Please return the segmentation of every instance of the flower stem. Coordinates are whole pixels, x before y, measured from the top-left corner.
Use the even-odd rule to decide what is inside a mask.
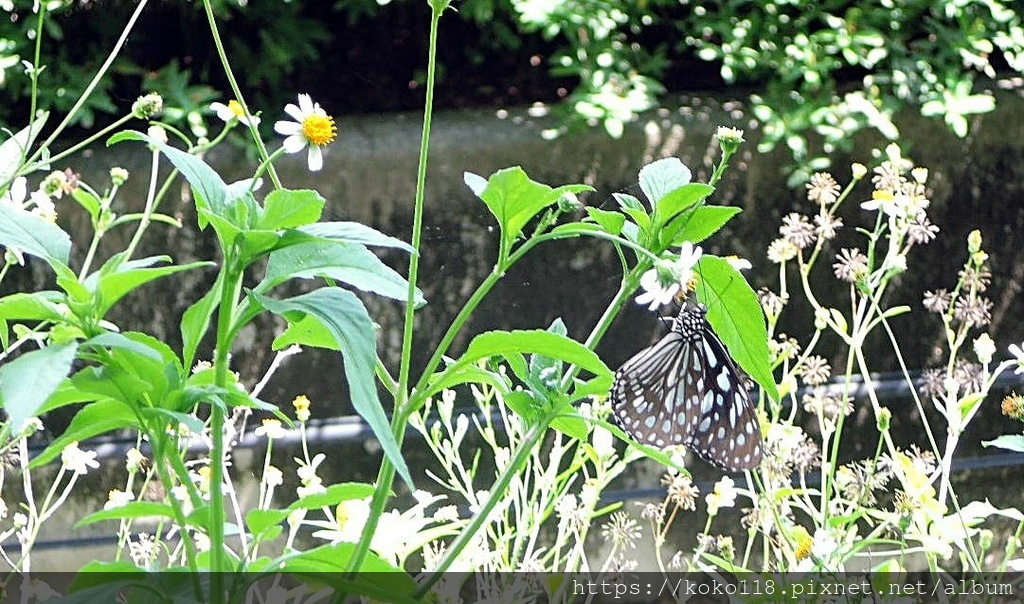
[[[405,427],[409,412],[409,380],[416,294],[417,288],[419,253],[421,242],[426,175],[437,59],[437,43],[439,22],[444,8],[433,8],[431,17],[424,113],[417,176],[411,244],[414,250],[410,258],[407,295],[404,320],[400,366],[397,386],[394,399],[394,413],[392,419],[392,429],[397,445],[401,447],[404,437]],[[359,541],[348,564],[347,572],[350,578],[354,578],[366,559],[370,543],[389,497],[396,470],[392,463],[385,457],[379,470],[375,493],[371,501],[371,509]],[[340,601],[340,592],[334,600]]]

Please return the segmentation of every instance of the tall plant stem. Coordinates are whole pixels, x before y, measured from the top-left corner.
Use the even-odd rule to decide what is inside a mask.
[[[422,235],[423,211],[425,200],[425,187],[436,70],[438,25],[444,8],[432,6],[424,113],[417,176],[411,244],[414,250],[410,258],[399,376],[394,398],[394,411],[392,419],[392,430],[398,445],[402,445],[408,413],[409,394],[409,381],[419,258]],[[350,577],[354,576],[365,561],[371,541],[390,494],[396,470],[392,463],[385,457],[379,471],[369,516],[362,532],[360,540],[349,563],[347,571]]]

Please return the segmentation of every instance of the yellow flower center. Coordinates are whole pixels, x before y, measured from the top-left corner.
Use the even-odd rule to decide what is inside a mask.
[[[235,115],[236,117],[241,118],[245,117],[245,112],[241,104],[237,100],[231,99],[227,106]]]
[[[797,560],[802,560],[810,556],[813,545],[813,539],[806,537],[799,540],[795,552],[795,556]]]
[[[306,117],[302,124],[303,136],[310,142],[319,146],[325,146],[333,141],[336,135],[336,126],[333,119],[329,116],[314,114]]]

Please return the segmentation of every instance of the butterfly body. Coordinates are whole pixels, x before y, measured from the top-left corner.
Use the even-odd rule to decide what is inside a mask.
[[[735,364],[721,341],[706,322],[706,308],[699,304],[684,304],[668,333],[660,341],[626,361],[616,373],[612,391],[613,412],[625,431],[639,442],[658,447],[683,445],[714,465],[730,471],[748,470],[758,466],[762,458],[762,438],[756,410]]]

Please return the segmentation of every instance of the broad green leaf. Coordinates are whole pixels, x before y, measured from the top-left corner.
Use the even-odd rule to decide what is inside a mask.
[[[251,509],[245,516],[245,524],[251,534],[256,535],[261,535],[266,531],[275,529],[286,520],[290,512],[286,510],[270,509],[260,509]]]
[[[659,224],[664,224],[683,211],[698,203],[709,196],[715,190],[711,186],[700,183],[691,183],[668,192],[660,199],[657,205],[657,212]]]
[[[227,196],[227,186],[217,173],[208,165],[199,158],[186,152],[176,149],[139,132],[131,131],[123,131],[109,138],[107,142],[107,146],[126,140],[143,141],[155,147],[162,152],[181,173],[189,183],[196,197],[197,208],[201,207],[207,209],[215,215],[224,215]],[[200,228],[205,228],[206,224],[200,219]]]
[[[713,329],[726,346],[732,358],[751,378],[761,386],[772,400],[778,400],[778,390],[770,367],[767,343],[767,330],[762,309],[755,293],[742,275],[725,260],[716,256],[705,255],[700,258],[696,271],[699,277],[696,293],[699,301],[707,307],[707,319]]]
[[[0,402],[8,415],[10,425],[14,431],[20,430],[27,419],[37,416],[40,409],[46,401],[57,389],[70,371],[79,346],[75,343],[61,345],[54,345],[22,354],[12,361],[0,366]]]
[[[986,447],[995,447],[1007,450],[1024,453],[1024,435],[1002,435],[990,441],[982,441],[982,444]]]
[[[375,371],[376,353],[376,338],[373,325],[362,302],[351,292],[337,287],[327,287],[284,300],[276,300],[254,293],[250,294],[268,311],[285,317],[290,323],[299,321],[308,316],[315,317],[332,333],[344,357],[344,369],[349,386],[353,406],[369,425],[380,443],[385,454],[409,485],[413,484],[407,467],[391,431],[388,419],[377,395]]]
[[[238,244],[238,253],[243,263],[247,265],[264,255],[269,253],[281,247],[287,232],[283,232],[271,230],[258,230],[252,229],[240,231],[235,240]]]
[[[590,219],[600,225],[605,232],[615,235],[619,234],[625,221],[625,216],[619,212],[610,211],[588,206],[585,209]]]
[[[496,171],[487,181],[487,186],[477,194],[495,217],[501,229],[503,238],[509,242],[519,235],[526,224],[543,209],[555,203],[566,193],[577,193],[593,189],[585,185],[567,185],[555,188],[531,180],[519,166]],[[466,175],[463,180],[476,192],[479,188],[479,177],[475,175]]]
[[[640,187],[649,201],[652,208],[657,208],[663,197],[669,193],[690,183],[692,178],[692,173],[678,158],[670,157],[655,161],[645,166],[640,170],[638,178]]]
[[[70,236],[54,223],[23,209],[0,203],[0,246],[17,248],[27,254],[52,262],[67,263],[71,244]]]
[[[716,232],[734,216],[742,211],[739,207],[727,206],[714,206],[706,205],[697,208],[692,212],[678,216],[665,227],[665,231],[669,236],[665,239],[667,246],[681,245],[684,241],[689,241],[695,244],[705,240]]]
[[[580,416],[574,412],[574,407],[567,401],[564,407],[565,412],[554,419],[551,424],[551,428],[578,440],[586,442],[589,431],[587,422]]]
[[[514,331],[493,331],[482,333],[474,338],[456,365],[470,363],[480,359],[495,356],[504,356],[508,353],[534,353],[575,365],[592,373],[596,376],[612,377],[612,372],[595,353],[578,342],[565,336],[542,330],[518,330]]]
[[[19,292],[0,298],[0,318],[7,320],[21,321],[30,320],[45,320],[58,321],[64,318],[57,304],[62,298],[61,293],[49,291],[41,291],[39,292],[27,293]]]
[[[290,322],[284,332],[274,339],[272,345],[273,350],[280,350],[294,344],[306,347],[312,347],[340,351],[339,344],[328,327],[315,317],[307,316],[295,322]]]
[[[360,289],[402,301],[406,299],[408,288],[407,280],[385,264],[362,244],[339,241],[312,241],[277,250],[271,254],[264,281],[256,288],[273,287],[291,278],[309,279],[318,277],[334,279]],[[426,304],[421,291],[417,290],[417,306]]]
[[[370,227],[357,222],[338,221],[340,222],[320,222],[296,228],[299,232],[319,238],[344,241],[352,243],[359,243],[370,246],[399,248],[410,253],[416,252],[411,245],[401,240],[384,234]]]
[[[41,112],[30,124],[0,144],[0,183],[11,181],[28,156],[32,146],[45,125],[48,117],[48,112]]]
[[[467,368],[477,361],[494,356],[503,357],[512,365],[516,355],[534,353],[575,365],[592,373],[599,379],[603,379],[610,387],[613,376],[612,372],[596,354],[578,342],[565,336],[542,330],[530,330],[528,331],[496,331],[486,332],[475,337],[461,357],[455,362],[433,377],[429,390],[431,394],[438,392],[441,388],[461,381]],[[515,372],[525,375],[528,371],[524,362],[521,367],[513,368]]]
[[[60,455],[63,449],[72,442],[81,442],[104,433],[124,428],[139,428],[138,419],[129,406],[119,401],[106,399],[85,406],[77,412],[65,432],[51,443],[44,451],[31,461],[30,467],[39,467],[45,465]]]
[[[147,501],[132,501],[122,506],[110,509],[106,509],[95,512],[78,521],[74,526],[77,528],[105,520],[118,519],[132,519],[154,517],[174,518],[172,506],[162,503]]]
[[[276,190],[268,194],[264,202],[264,209],[262,218],[257,228],[265,230],[273,230],[287,228],[294,228],[315,223],[320,219],[325,201],[316,190]]]

